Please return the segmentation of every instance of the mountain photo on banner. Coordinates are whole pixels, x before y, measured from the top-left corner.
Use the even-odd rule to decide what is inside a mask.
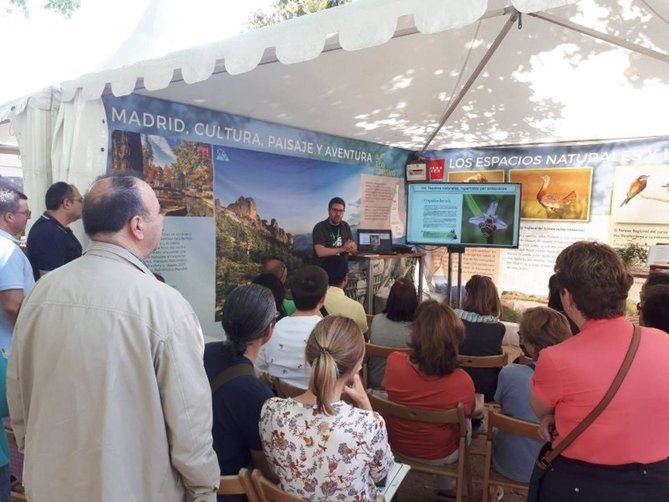
[[[145,134],[134,132],[114,130],[112,136],[111,172],[128,172],[145,180],[155,191],[161,206],[161,213],[167,216],[213,216],[213,173],[211,155],[211,145],[204,143],[183,140],[168,136]]]
[[[345,217],[355,236],[360,220],[361,174],[375,174],[375,167],[315,160],[219,146],[214,146],[216,233],[216,289],[217,319],[226,295],[237,285],[251,280],[259,273],[263,259],[272,256],[282,259],[287,265],[289,272],[311,262],[313,254],[311,234],[314,224],[327,218],[327,202],[334,197],[342,197],[346,202]]]

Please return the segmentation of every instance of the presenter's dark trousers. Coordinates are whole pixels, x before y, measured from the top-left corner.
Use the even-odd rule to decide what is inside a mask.
[[[628,464],[616,466],[603,466],[570,459],[560,456],[553,463],[544,476],[541,482],[540,502],[566,502],[570,501],[597,502],[669,502],[669,459],[651,464]]]

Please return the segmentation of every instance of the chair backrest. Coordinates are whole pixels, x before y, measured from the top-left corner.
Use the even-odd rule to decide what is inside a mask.
[[[220,481],[219,488],[217,492],[218,495],[246,495],[249,502],[259,502],[259,498],[254,487],[250,471],[246,468],[242,468],[237,475],[225,475],[220,477]]]
[[[377,345],[369,343],[365,343],[365,355],[368,357],[379,357],[385,359],[387,359],[390,354],[397,351],[402,352],[408,353],[412,350],[407,347],[392,347]]]
[[[527,365],[529,366],[530,365],[534,363],[534,360],[531,358],[525,355],[520,355],[518,359],[518,364]]]
[[[465,438],[467,431],[466,419],[462,403],[458,403],[457,407],[447,410],[439,410],[423,408],[416,408],[405,406],[377,396],[368,391],[368,396],[370,400],[373,410],[385,416],[391,416],[412,421],[436,424],[458,424],[460,431],[460,436]]]
[[[260,502],[302,502],[302,499],[286,492],[264,477],[258,469],[254,469],[252,476],[253,485],[259,498]]]
[[[525,421],[506,415],[496,411],[489,410],[488,417],[488,422],[487,439],[492,441],[495,429],[511,434],[525,437],[536,440],[543,441],[539,434],[539,424]]]
[[[505,354],[499,354],[501,355],[485,356],[476,356],[458,355],[458,363],[460,367],[473,368],[503,368],[507,363],[509,357]]]
[[[273,381],[274,382],[273,387],[277,396],[281,398],[287,398],[299,396],[305,392],[305,390],[291,385],[277,378],[274,378]]]
[[[365,359],[363,363],[361,377],[365,388],[367,388],[369,383],[369,363],[371,357],[377,357],[387,359],[390,354],[397,351],[402,352],[409,353],[410,349],[407,347],[402,347],[398,348],[394,347],[390,347],[366,343],[365,346]]]

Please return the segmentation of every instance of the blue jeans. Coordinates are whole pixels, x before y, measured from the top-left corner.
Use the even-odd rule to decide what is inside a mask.
[[[0,502],[10,502],[10,495],[11,487],[10,476],[9,463],[7,465],[0,467]]]

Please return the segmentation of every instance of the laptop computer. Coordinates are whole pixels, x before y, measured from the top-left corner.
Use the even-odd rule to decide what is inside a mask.
[[[357,233],[357,244],[359,253],[364,254],[394,254],[392,240],[392,233],[390,229],[359,229]]]

